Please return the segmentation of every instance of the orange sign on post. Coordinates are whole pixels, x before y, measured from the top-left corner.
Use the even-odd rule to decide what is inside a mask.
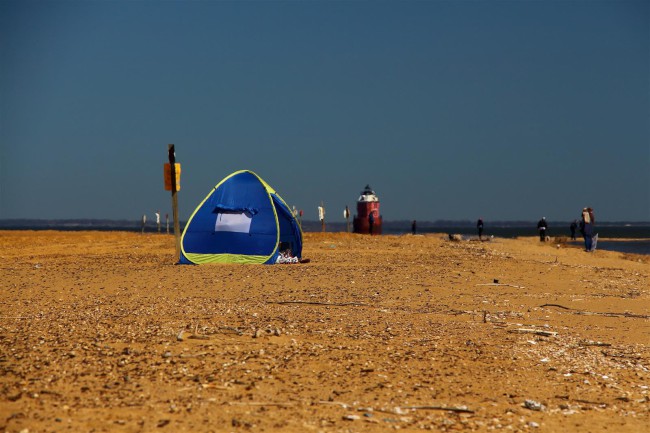
[[[171,163],[164,163],[164,183],[166,191],[172,191]],[[180,191],[180,181],[181,167],[180,163],[175,163],[175,181],[176,191]]]

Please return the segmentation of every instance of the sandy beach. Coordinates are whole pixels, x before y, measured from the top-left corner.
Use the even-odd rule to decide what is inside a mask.
[[[364,236],[341,233],[305,233],[303,256],[312,260],[308,264],[243,266],[232,265],[176,266],[173,236],[150,233],[106,232],[0,231],[2,270],[0,301],[0,432],[218,432],[243,431],[314,432],[433,431],[647,432],[650,420],[650,258],[605,251],[590,252],[530,238],[453,242],[443,235]]]

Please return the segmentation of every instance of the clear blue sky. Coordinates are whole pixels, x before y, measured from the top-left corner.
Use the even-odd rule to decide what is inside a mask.
[[[276,189],[288,203],[304,210],[306,219],[317,220],[317,207],[323,200],[329,221],[342,221],[345,204],[352,206],[367,183],[379,194],[384,219],[538,220],[541,216],[564,221],[577,218],[583,206],[594,206],[599,221],[650,220],[650,2],[646,1],[226,1],[0,1],[0,218],[86,218],[137,219],[158,209],[171,214],[171,195],[163,189],[163,164],[167,159],[167,143],[174,143],[183,171],[179,199],[181,220],[185,220],[215,184],[236,169],[252,169]]]

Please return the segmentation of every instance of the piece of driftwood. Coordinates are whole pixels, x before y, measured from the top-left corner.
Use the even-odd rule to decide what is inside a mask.
[[[526,287],[522,286],[509,284],[501,283],[486,283],[482,284],[476,284],[476,286],[506,286],[516,288],[524,289]]]
[[[624,312],[626,313],[595,312],[583,310],[579,310],[567,307],[557,304],[544,304],[539,306],[539,308],[551,307],[555,307],[571,311],[577,315],[596,315],[610,317],[616,317],[639,318],[646,319],[650,318],[650,315],[645,315],[630,313]]]

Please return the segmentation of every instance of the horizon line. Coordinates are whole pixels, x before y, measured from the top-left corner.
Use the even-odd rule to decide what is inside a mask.
[[[0,226],[4,223],[29,222],[34,222],[50,224],[59,223],[82,223],[105,222],[122,223],[126,222],[140,224],[142,219],[136,218],[131,219],[127,218],[0,218]],[[467,219],[436,219],[434,220],[415,220],[417,223],[426,224],[443,224],[447,223],[460,224],[469,224],[474,225],[473,220]],[[598,222],[597,224],[623,224],[650,225],[650,220],[646,221],[640,220],[611,220]],[[496,224],[524,224],[535,223],[535,220],[515,220],[502,219],[484,220],[484,224],[486,221]],[[383,220],[383,225],[401,223],[410,223],[415,219],[394,219],[390,220]],[[326,224],[346,224],[346,220],[341,219],[333,220],[324,219]],[[300,222],[311,224],[311,223],[320,224],[320,220],[304,219]],[[566,220],[551,220],[547,219],[548,221],[565,222],[571,222],[576,219]],[[146,223],[156,223],[153,220]]]

